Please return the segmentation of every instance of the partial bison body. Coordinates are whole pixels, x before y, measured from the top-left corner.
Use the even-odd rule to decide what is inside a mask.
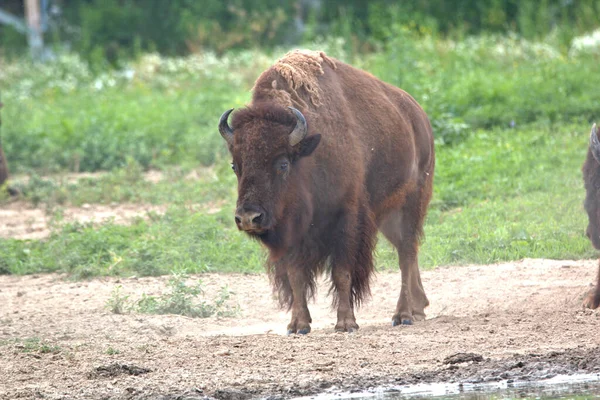
[[[1,137],[0,135],[0,186],[1,186],[7,181],[8,177],[8,168],[2,146]],[[0,111],[2,107],[3,106],[1,102],[0,103]],[[1,117],[0,119],[0,129],[1,127]],[[1,136],[1,131],[0,134]]]
[[[368,297],[370,279],[374,269],[372,256],[378,228],[399,251],[402,286],[393,319],[393,325],[408,324],[425,317],[424,310],[429,304],[422,285],[417,260],[419,241],[432,190],[434,171],[434,148],[432,130],[426,114],[415,100],[405,92],[381,81],[369,74],[327,56],[321,52],[294,51],[287,54],[256,80],[251,104],[233,114],[231,128],[227,121],[232,110],[225,112],[218,126],[233,158],[232,167],[238,177],[238,196],[235,220],[239,229],[262,242],[269,250],[268,269],[281,304],[292,310],[288,333],[309,333],[312,320],[306,302],[315,290],[315,277],[326,270],[330,275],[337,314],[336,331],[358,330],[353,307]]]
[[[594,124],[591,131],[589,147],[587,157],[582,168],[586,195],[584,206],[588,216],[589,222],[586,233],[595,248],[600,250],[600,142],[596,124]],[[598,273],[598,281],[594,290],[585,301],[586,306],[593,309],[598,308],[600,304],[600,267]]]
[[[8,169],[7,164],[2,147],[1,142],[0,145],[0,186],[1,186],[7,181],[8,177]]]

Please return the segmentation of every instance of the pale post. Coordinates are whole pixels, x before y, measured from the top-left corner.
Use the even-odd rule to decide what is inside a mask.
[[[41,26],[41,17],[39,0],[25,0],[25,7],[26,19],[28,27],[28,42],[32,57],[37,60],[41,58],[43,50],[43,40]]]

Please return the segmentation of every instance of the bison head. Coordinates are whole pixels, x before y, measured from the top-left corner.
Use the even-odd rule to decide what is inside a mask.
[[[232,119],[232,128],[227,121],[232,110],[227,111],[220,117],[219,130],[226,142],[233,159],[231,164],[238,180],[238,196],[235,221],[239,229],[268,242],[268,238],[285,219],[291,223],[285,225],[292,226],[302,219],[296,211],[300,208],[306,208],[310,202],[306,200],[307,169],[303,167],[303,159],[312,154],[317,147],[322,136],[318,134],[307,136],[308,128],[305,118],[301,112],[291,107],[287,109],[271,105],[249,107],[235,113]]]
[[[584,206],[588,215],[589,221],[586,233],[592,242],[595,248],[600,249],[600,142],[598,135],[596,124],[594,124],[591,131],[588,155],[583,168],[584,181],[586,190],[586,196]]]

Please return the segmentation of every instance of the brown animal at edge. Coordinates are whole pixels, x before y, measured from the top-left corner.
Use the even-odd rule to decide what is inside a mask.
[[[7,180],[9,176],[7,163],[5,157],[2,146],[1,137],[0,138],[0,186],[2,186]],[[2,107],[3,106],[1,102],[0,103],[0,111]],[[1,127],[1,116],[0,118],[0,129]]]
[[[8,173],[8,168],[7,164],[2,147],[1,143],[0,145],[0,186],[1,186],[7,181],[9,176]]]
[[[586,234],[596,249],[600,249],[600,142],[596,124],[594,124],[591,131],[588,152],[587,156],[582,168],[586,195],[584,206],[588,216],[589,222],[586,230]],[[584,301],[584,305],[594,310],[600,306],[600,265],[599,267],[597,281],[595,288]]]
[[[232,165],[238,180],[238,196],[235,220],[239,229],[262,242],[269,250],[267,267],[281,305],[292,311],[287,333],[307,334],[312,321],[306,301],[314,294],[316,275],[326,271],[330,273],[334,303],[337,307],[336,331],[352,331],[358,329],[353,309],[370,295],[369,283],[374,269],[373,254],[378,228],[398,251],[402,282],[397,306],[392,318],[393,325],[408,324],[425,318],[425,309],[429,304],[421,282],[417,256],[425,215],[431,198],[434,172],[434,144],[431,126],[425,112],[409,94],[378,79],[370,74],[327,56],[322,52],[294,51],[287,54],[257,78],[250,105],[233,114],[231,128],[227,121],[232,109],[225,112],[219,121],[219,130],[233,158]]]

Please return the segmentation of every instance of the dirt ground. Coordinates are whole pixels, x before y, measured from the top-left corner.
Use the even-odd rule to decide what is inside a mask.
[[[220,399],[287,398],[327,391],[364,389],[427,382],[484,382],[505,379],[541,379],[564,373],[600,373],[600,312],[582,309],[582,301],[596,275],[597,261],[560,261],[527,259],[520,262],[485,266],[447,267],[423,272],[423,283],[431,301],[427,320],[411,326],[392,327],[390,321],[400,287],[400,273],[380,272],[372,284],[373,299],[356,313],[361,330],[351,334],[334,332],[335,312],[330,310],[326,282],[322,282],[317,299],[310,307],[313,318],[313,332],[306,336],[284,336],[289,315],[277,309],[266,275],[201,275],[209,300],[226,284],[240,307],[240,317],[196,319],[171,315],[113,314],[104,307],[115,285],[121,285],[124,295],[160,294],[168,278],[98,279],[75,283],[60,275],[0,276],[0,399],[199,399],[207,396]]]

